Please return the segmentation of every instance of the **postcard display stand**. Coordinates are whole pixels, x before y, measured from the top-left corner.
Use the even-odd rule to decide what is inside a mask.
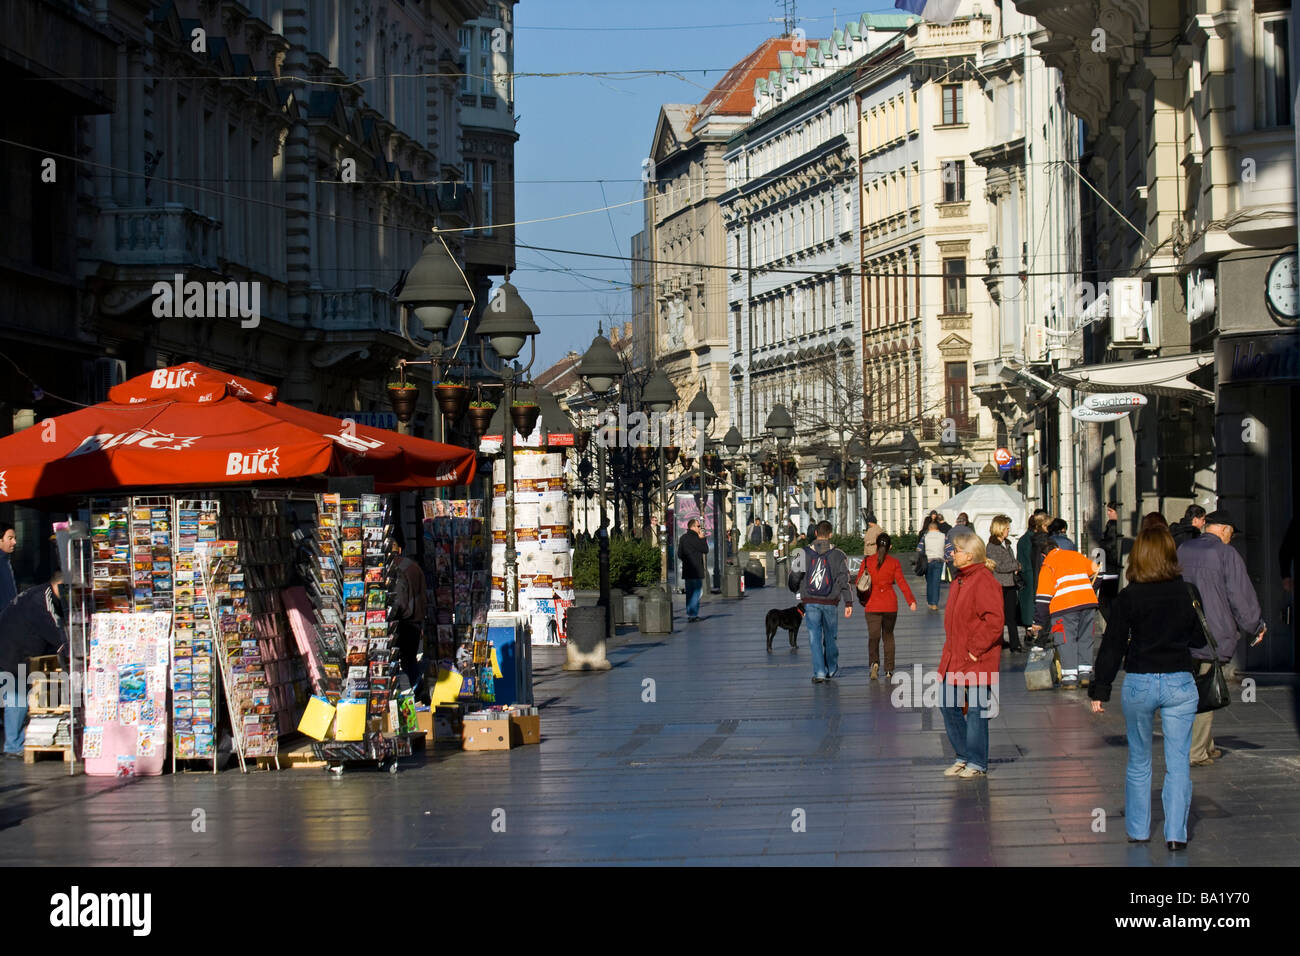
[[[458,657],[458,650],[478,642],[486,649],[489,602],[489,553],[480,500],[438,500],[423,501],[424,562],[428,593],[426,622],[426,656],[444,666]],[[463,681],[459,698],[492,702],[493,698],[491,680],[480,667],[462,670]],[[487,659],[481,650],[479,656]]]
[[[291,632],[283,598],[294,560],[294,545],[282,507],[286,497],[285,492],[271,492],[258,489],[250,493],[234,493],[223,496],[222,525],[223,537],[240,541],[240,561],[244,575],[253,632],[265,677],[267,695],[280,737],[293,732],[306,702],[307,673],[290,636]]]
[[[168,731],[167,697],[173,598],[171,499],[167,497],[95,498],[91,500],[91,601],[83,601],[77,626],[86,634],[85,611],[93,607],[84,662],[84,708],[81,747],[88,775],[159,775],[165,763]]]
[[[200,761],[210,766],[213,773],[219,770],[215,729],[219,715],[219,705],[215,687],[218,665],[215,658],[214,634],[199,552],[217,539],[219,506],[215,499],[177,499],[175,505],[175,546],[173,568],[174,590],[174,618],[172,636],[173,681],[172,686],[172,771],[176,772],[177,762]]]
[[[520,613],[529,617],[533,645],[562,643],[561,625],[563,610],[573,603],[572,548],[569,520],[569,498],[566,487],[562,454],[533,448],[515,450],[514,472],[515,488],[515,529]],[[506,526],[504,460],[499,458],[493,463],[492,552],[492,610],[504,610]]]
[[[312,597],[324,601],[316,608],[322,628],[318,628],[320,663],[311,665],[314,675],[318,670],[325,682],[317,684],[317,693],[338,704],[338,719],[341,723],[345,707],[362,707],[367,718],[360,739],[330,739],[312,743],[315,755],[340,771],[344,762],[393,759],[388,769],[396,771],[396,757],[411,755],[410,736],[404,732],[415,717],[410,691],[402,696],[410,712],[409,719],[393,719],[397,701],[397,664],[393,656],[395,627],[388,619],[393,517],[384,497],[376,495],[354,497],[326,494],[318,497],[317,542],[319,550]],[[329,675],[338,657],[328,629],[339,614],[335,588],[340,582],[343,614],[343,687],[335,699],[329,696]],[[342,563],[338,579],[332,566]]]

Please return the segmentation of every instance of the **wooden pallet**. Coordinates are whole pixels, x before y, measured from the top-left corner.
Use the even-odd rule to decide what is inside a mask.
[[[34,764],[39,759],[55,754],[61,755],[65,763],[70,763],[74,759],[71,746],[52,746],[48,747],[28,746],[24,748],[24,764]]]

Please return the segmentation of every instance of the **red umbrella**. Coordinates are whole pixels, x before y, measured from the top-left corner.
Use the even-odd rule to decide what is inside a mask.
[[[141,375],[110,390],[110,400],[42,423],[0,440],[0,502],[130,488],[156,488],[320,479],[329,476],[374,476],[377,491],[466,484],[473,478],[477,455],[471,450],[358,425],[277,402],[274,387],[191,363]]]

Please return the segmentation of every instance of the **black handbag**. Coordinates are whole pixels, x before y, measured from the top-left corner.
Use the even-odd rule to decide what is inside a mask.
[[[923,549],[918,551],[915,563],[914,570],[915,574],[920,577],[924,577],[927,571],[928,563],[924,550]]]
[[[1230,692],[1218,656],[1217,646],[1204,613],[1199,592],[1192,583],[1186,582],[1201,628],[1212,653],[1211,668],[1203,674],[1198,671],[1194,676],[1199,696],[1197,713],[1206,713],[1228,706],[1230,702]]]

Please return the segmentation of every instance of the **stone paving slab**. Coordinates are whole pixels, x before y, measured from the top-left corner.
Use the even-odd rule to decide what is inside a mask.
[[[777,642],[768,655],[761,623],[768,608],[794,603],[786,593],[765,588],[738,602],[705,601],[703,621],[688,625],[679,614],[675,635],[645,639],[632,630],[612,642],[608,673],[566,674],[559,649],[535,648],[535,688],[542,715],[542,744],[505,753],[465,753],[441,748],[407,762],[396,776],[358,768],[339,777],[319,771],[195,774],[129,780],[65,776],[62,764],[0,762],[0,865],[627,864],[631,865],[1110,866],[1293,865],[1300,856],[1300,752],[1294,687],[1260,686],[1255,704],[1238,701],[1215,717],[1216,739],[1227,755],[1211,768],[1193,768],[1192,840],[1186,855],[1170,856],[1159,839],[1162,754],[1156,743],[1152,844],[1127,845],[1123,828],[1125,737],[1118,691],[1104,716],[1088,712],[1085,692],[1025,692],[1022,655],[1004,654],[1000,712],[991,722],[990,775],[963,782],[941,776],[952,758],[940,715],[930,707],[895,707],[896,687],[869,678],[862,613],[840,622],[841,676],[830,684],[813,686],[806,628],[794,652]],[[913,676],[935,668],[943,641],[941,614],[902,611],[898,621],[897,671]],[[494,809],[505,811],[505,833],[492,830]],[[196,808],[206,813],[206,831],[191,828]],[[1105,812],[1105,833],[1092,830],[1098,808]],[[643,700],[649,679],[655,701]]]

